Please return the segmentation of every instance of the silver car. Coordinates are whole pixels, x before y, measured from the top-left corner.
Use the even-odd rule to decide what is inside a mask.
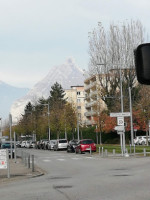
[[[55,145],[54,146],[54,150],[57,151],[61,149],[62,150],[66,150],[68,145],[68,141],[65,139],[58,139]]]
[[[57,142],[57,140],[50,140],[48,143],[48,150],[53,150],[55,145]]]

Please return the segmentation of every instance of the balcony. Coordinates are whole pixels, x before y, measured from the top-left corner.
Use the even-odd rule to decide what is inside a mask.
[[[86,120],[86,125],[88,126],[89,125],[93,125],[97,124],[96,121],[92,120]]]
[[[90,112],[85,112],[85,114],[83,114],[87,117],[89,116],[93,116],[97,115],[97,112],[96,111],[88,111]]]
[[[97,104],[97,102],[95,101],[91,101],[93,102],[87,103],[86,102],[85,107],[88,108],[89,108]]]

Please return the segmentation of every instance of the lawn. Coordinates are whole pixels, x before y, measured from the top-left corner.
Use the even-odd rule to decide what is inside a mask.
[[[97,152],[99,152],[99,148],[100,146],[101,151],[103,146],[103,150],[104,152],[106,148],[108,152],[109,153],[113,153],[113,150],[114,148],[116,153],[121,153],[121,149],[120,145],[112,144],[106,144],[102,145],[96,145],[97,147]],[[150,152],[150,146],[146,146],[136,145],[135,148],[135,152],[137,153],[143,153],[144,147],[146,150],[146,152]],[[130,146],[128,145],[126,145],[127,150],[128,148],[128,153],[130,153]],[[133,153],[134,151],[134,146],[132,146],[131,149],[131,153]]]

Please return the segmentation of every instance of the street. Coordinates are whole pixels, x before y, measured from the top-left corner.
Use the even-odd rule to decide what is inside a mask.
[[[0,200],[7,200],[42,200],[98,200],[141,200],[150,200],[150,192],[149,188],[150,182],[150,172],[149,174],[150,159],[149,157],[137,158],[102,158],[98,155],[90,156],[89,153],[83,154],[66,153],[66,151],[49,151],[29,149],[25,149],[25,150],[35,155],[35,164],[47,172],[43,176],[11,183],[7,185],[0,188]]]

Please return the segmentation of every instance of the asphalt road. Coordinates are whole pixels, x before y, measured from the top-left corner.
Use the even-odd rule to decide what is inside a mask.
[[[30,152],[35,155],[35,161],[37,165],[47,172],[44,176],[24,180],[9,184],[0,188],[0,200],[46,200],[135,200],[150,200],[150,157],[136,158],[102,158],[98,156],[92,156],[92,157],[88,154],[78,155],[59,151],[59,152],[52,151],[36,150],[25,150]]]

